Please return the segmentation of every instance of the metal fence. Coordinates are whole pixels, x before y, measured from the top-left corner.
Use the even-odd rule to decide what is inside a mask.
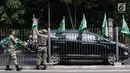
[[[114,42],[116,38],[116,36],[114,35],[113,40],[108,40],[109,38],[105,39],[107,38],[102,37],[99,29],[97,30],[92,30],[86,31],[81,34],[80,34],[76,31],[67,31],[63,33],[63,36],[62,36],[57,39],[52,39],[51,48],[51,53],[53,57],[54,57],[52,61],[54,61],[55,64],[66,61],[83,61],[90,62],[101,61],[105,63],[113,65],[115,63],[112,61],[116,61],[116,44],[117,46],[116,42]],[[128,58],[129,57],[128,54],[128,50],[129,50],[128,46],[124,46],[126,45],[124,44],[119,43],[119,58],[120,62],[122,59],[122,61]],[[119,40],[121,42],[125,39],[124,38]],[[121,38],[122,34],[119,34],[120,38]],[[114,32],[115,35],[116,33]],[[53,34],[54,36],[54,33]],[[128,42],[127,43],[128,45]]]
[[[51,30],[51,56],[49,60],[53,63],[56,64],[58,64],[62,62],[77,61],[83,61],[90,62],[101,61],[108,64],[115,64],[112,62],[116,60],[116,42],[114,42],[116,38],[114,34],[113,41],[111,41],[101,36],[101,29],[97,28],[99,29],[90,29],[86,31],[85,31],[81,34],[78,33],[77,30],[67,30],[60,36],[56,37],[55,34],[56,31],[55,30]],[[20,47],[17,52],[18,52],[18,60],[21,65],[36,65],[36,49],[35,45],[31,45],[30,49],[34,51],[30,52],[28,52],[24,47]],[[29,36],[32,35],[32,30],[30,29],[16,29],[16,37],[17,37],[23,41],[26,41],[30,39]],[[122,60],[126,59],[129,57],[128,54],[128,47],[123,44],[119,44],[119,59]],[[11,29],[0,29],[0,40],[1,40],[8,36],[8,31]],[[5,65],[7,60],[6,53],[4,53],[0,55],[0,65]],[[127,39],[127,43],[125,40],[124,42],[125,35],[119,33],[119,42],[123,43],[125,42],[125,44],[129,45],[128,36]],[[114,33],[115,35],[115,32]]]

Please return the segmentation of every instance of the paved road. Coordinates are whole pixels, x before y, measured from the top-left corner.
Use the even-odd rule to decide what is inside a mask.
[[[20,65],[25,66],[32,66],[36,65],[36,54],[20,54],[16,55],[18,56],[18,61]],[[82,62],[83,63],[79,62],[72,62],[70,63],[63,63],[66,65],[74,65],[72,64],[76,65],[75,64],[79,65],[77,64],[82,65],[80,64],[85,65],[103,65],[103,63],[101,62],[90,63]],[[5,55],[0,55],[0,66],[2,66],[6,65],[6,63],[7,59]],[[129,59],[124,61],[124,65],[130,65],[130,57]]]
[[[38,70],[40,71],[36,70],[23,70],[19,72],[15,71],[16,70],[12,71],[8,71],[0,70],[0,73],[130,73],[130,70]]]

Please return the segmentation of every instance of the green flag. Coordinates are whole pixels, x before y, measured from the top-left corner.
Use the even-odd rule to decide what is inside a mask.
[[[57,37],[62,35],[62,34],[65,30],[65,17],[63,15],[63,20],[61,22],[60,26],[56,32],[55,36],[57,36]]]
[[[8,43],[8,37],[6,37],[6,38],[0,41],[0,45],[7,45]],[[5,47],[6,53],[6,58],[8,54],[8,47],[7,46]]]
[[[0,41],[0,45],[6,45],[8,41],[8,37],[6,37],[6,38]]]
[[[107,37],[108,37],[108,28],[107,21],[106,14],[104,14],[104,18],[102,26],[102,34]]]
[[[86,27],[87,29],[87,22],[85,16],[85,14],[83,14],[83,18],[80,25],[78,29],[79,34],[80,33],[85,30]]]
[[[36,20],[35,15],[33,15],[33,20],[32,29],[37,28],[38,28],[37,22],[37,18]]]
[[[17,42],[16,44],[16,48],[20,48],[19,47],[24,45],[20,44],[23,42],[19,39],[17,38],[15,38]]]
[[[8,41],[8,38],[10,37],[6,37],[6,38],[0,41],[0,45],[7,45]],[[16,44],[16,48],[17,48],[21,45],[22,41],[20,39],[16,38],[15,38],[17,42]]]
[[[123,16],[122,23],[122,28],[121,33],[123,33],[129,35],[130,34],[129,29],[126,22],[124,18],[124,14]]]
[[[8,41],[9,37],[6,37],[6,38],[0,41],[0,45],[7,45],[8,43]],[[19,47],[24,45],[20,44],[23,42],[19,39],[17,38],[15,38],[17,42],[16,44],[16,48],[20,48]],[[5,46],[6,54],[6,58],[8,54],[8,46]]]

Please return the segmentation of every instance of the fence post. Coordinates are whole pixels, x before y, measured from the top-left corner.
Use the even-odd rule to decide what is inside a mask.
[[[49,0],[48,5],[48,53],[49,63],[51,63],[50,59],[51,55],[51,38],[49,37],[51,37],[50,33],[51,35],[50,26],[50,0]]]
[[[109,39],[112,40],[113,40],[113,20],[115,19],[109,18],[108,21],[108,29]]]
[[[117,58],[116,62],[120,61],[119,60],[119,54],[118,50],[119,52],[118,47],[118,27],[116,27],[116,58],[117,56],[116,60]]]
[[[118,40],[118,27],[116,27],[116,63],[114,64],[115,66],[120,65],[122,64],[119,62],[119,53]]]

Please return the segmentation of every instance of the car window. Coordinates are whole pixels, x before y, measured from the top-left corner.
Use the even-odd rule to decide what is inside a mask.
[[[78,40],[76,38],[78,37],[78,33],[66,33],[66,38],[72,40]]]
[[[88,33],[83,33],[82,36],[82,41],[89,41],[89,42],[97,40],[95,39],[97,38],[93,35]]]
[[[64,35],[59,38],[61,38],[71,40],[73,40],[78,41],[76,40],[88,41],[88,42],[100,40],[101,41],[109,41],[103,37],[99,35],[88,31],[85,31],[81,34],[80,34],[77,32],[66,32],[61,35]],[[51,33],[51,37],[56,38],[57,38],[55,35],[55,33]]]
[[[93,41],[97,40],[96,41],[98,40],[99,41],[107,41],[109,40],[97,34],[87,31],[84,33],[91,35],[90,37],[92,38],[89,38]]]

